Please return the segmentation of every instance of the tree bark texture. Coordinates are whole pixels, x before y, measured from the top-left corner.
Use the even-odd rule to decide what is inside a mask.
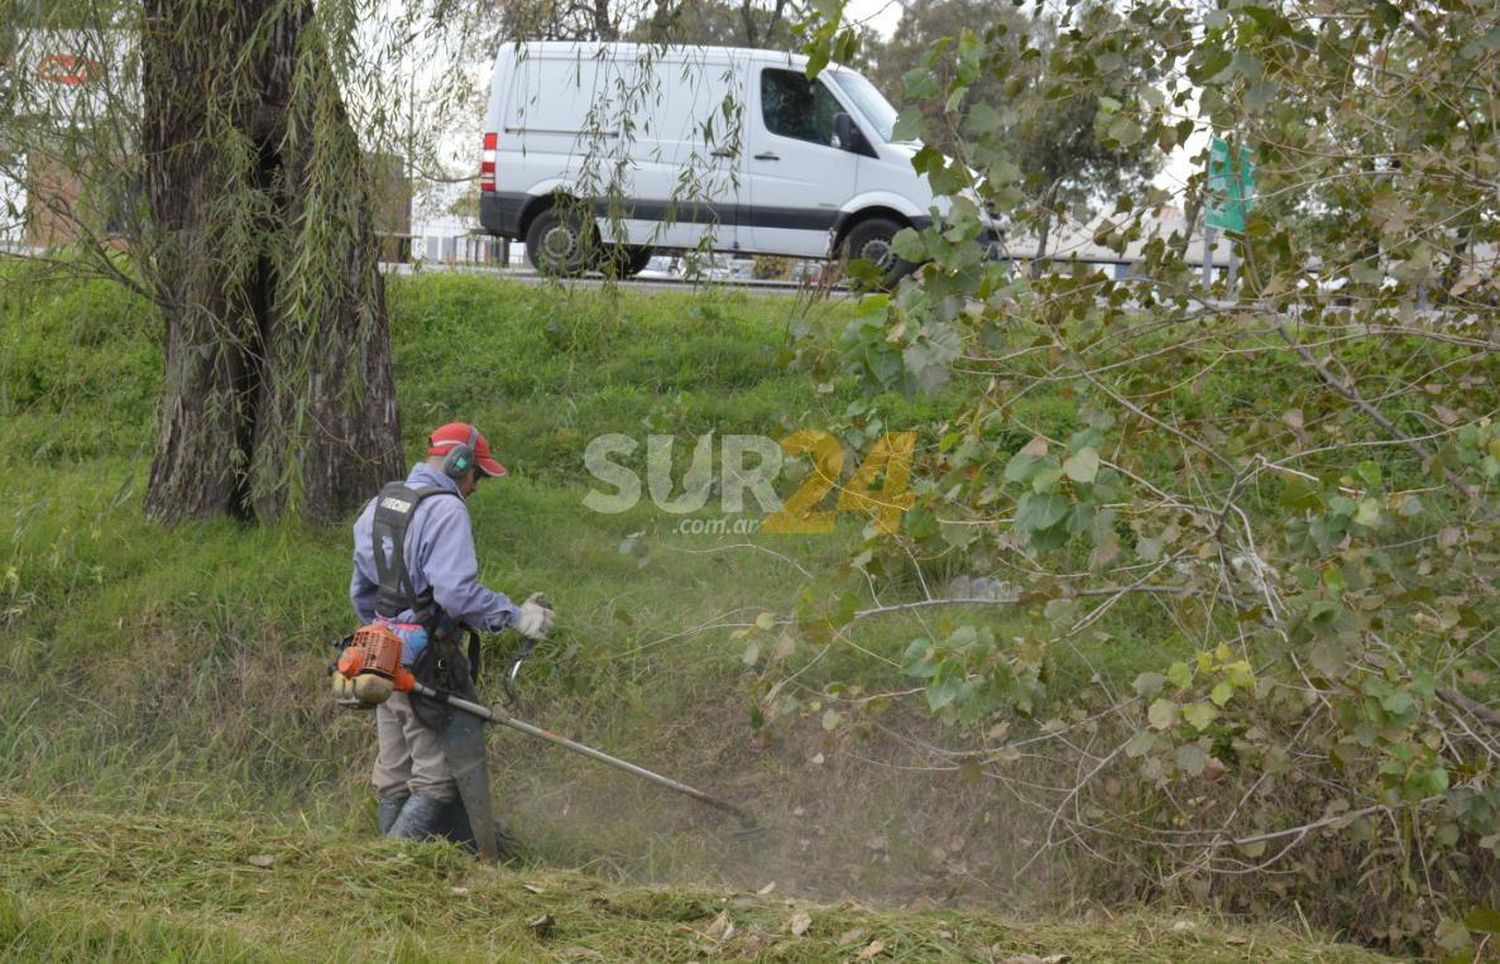
[[[146,500],[146,515],[167,524],[222,513],[268,521],[293,513],[317,522],[340,519],[402,469],[384,295],[365,158],[349,121],[310,0],[146,0],[142,57],[144,107],[142,141],[150,213],[150,276],[166,325],[165,385]]]

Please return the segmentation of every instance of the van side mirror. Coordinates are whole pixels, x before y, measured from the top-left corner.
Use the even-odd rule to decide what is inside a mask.
[[[836,142],[836,146],[846,151],[873,156],[873,153],[862,133],[849,114],[841,112],[834,116],[834,131]]]

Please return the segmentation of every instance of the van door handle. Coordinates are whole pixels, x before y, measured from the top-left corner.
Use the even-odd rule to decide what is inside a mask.
[[[755,160],[780,161],[779,155],[772,152],[764,152],[754,156]]]
[[[712,156],[722,158],[732,158],[736,157],[738,152],[736,150],[727,148],[713,150],[711,153]]]

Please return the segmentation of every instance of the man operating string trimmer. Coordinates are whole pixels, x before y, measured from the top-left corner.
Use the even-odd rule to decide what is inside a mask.
[[[551,607],[536,593],[519,606],[480,583],[467,501],[481,479],[504,476],[507,469],[493,458],[487,441],[472,424],[449,423],[431,432],[426,462],[417,463],[404,481],[388,483],[355,521],[351,602],[362,624],[382,624],[401,640],[401,665],[425,686],[477,701],[474,686],[478,673],[477,631],[497,632],[511,627],[530,640],[544,639],[555,618]],[[381,834],[399,838],[448,837],[492,857],[495,846],[481,721],[440,702],[396,690],[376,705],[378,749],[372,781],[379,797],[378,821]],[[352,699],[354,681],[334,673],[335,690]],[[458,643],[465,635],[470,640],[467,654]]]
[[[482,478],[502,476],[507,470],[492,458],[488,443],[472,425],[451,422],[430,435],[427,461],[414,466],[406,481],[387,483],[354,525],[354,571],[349,594],[363,627],[344,641],[333,674],[333,692],[342,705],[376,708],[379,747],[372,780],[379,796],[379,826],[383,835],[405,838],[448,837],[490,860],[502,855],[491,809],[482,723],[502,725],[650,781],[738,817],[744,833],[757,834],[761,828],[743,808],[480,703],[475,688],[478,672],[477,631],[517,630],[530,644],[545,637],[556,616],[541,594],[533,594],[520,607],[479,583],[469,516],[464,502]],[[469,638],[467,655],[459,646],[460,635]]]

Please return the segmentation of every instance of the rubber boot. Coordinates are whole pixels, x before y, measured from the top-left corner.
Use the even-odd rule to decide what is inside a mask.
[[[477,854],[478,847],[467,810],[461,797],[456,797],[449,804],[440,824],[439,831],[441,835],[462,847],[470,854]]]
[[[381,836],[386,836],[392,828],[409,798],[407,794],[383,796],[378,797],[377,823],[378,829]]]
[[[443,822],[450,802],[413,794],[406,802],[387,834],[391,838],[410,839],[422,839],[441,834]]]
[[[469,815],[461,797],[454,797],[432,830],[433,835],[442,837],[461,847],[471,855],[478,855],[478,846]],[[519,845],[504,823],[497,817],[494,821],[498,848],[498,860],[502,863],[509,863],[519,859],[520,853]]]

